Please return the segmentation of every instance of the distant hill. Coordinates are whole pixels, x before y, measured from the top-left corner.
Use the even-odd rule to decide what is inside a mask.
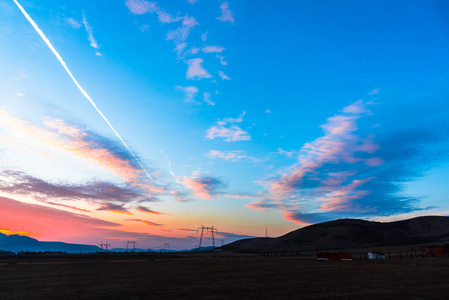
[[[426,216],[393,222],[385,223],[355,219],[341,219],[312,225],[296,230],[277,238],[253,238],[240,240],[221,247],[220,249],[243,252],[271,252],[294,251],[307,251],[341,249],[356,249],[372,247],[397,246],[417,245],[427,243],[432,243],[449,244],[449,217],[433,216]]]
[[[0,250],[15,252],[25,251],[34,252],[43,252],[47,251],[56,252],[60,251],[68,253],[93,253],[102,251],[98,246],[79,244],[72,244],[61,242],[43,242],[27,236],[23,236],[15,234],[11,235],[7,235],[0,233]],[[200,249],[196,248],[192,249],[178,250],[165,250],[161,249],[160,250],[135,248],[135,252],[149,252],[147,251],[168,253],[175,252],[205,251],[214,249],[214,247],[203,247]],[[119,248],[112,248],[110,252],[131,252],[131,249]]]
[[[25,251],[37,252],[54,251],[52,252],[60,251],[70,253],[93,253],[101,250],[99,247],[91,245],[75,244],[71,244],[60,242],[42,242],[32,238],[26,236],[16,235],[7,235],[0,233],[0,250],[16,252]]]

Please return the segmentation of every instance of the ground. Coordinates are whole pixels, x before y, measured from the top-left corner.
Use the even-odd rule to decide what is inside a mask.
[[[392,258],[379,261],[373,261],[357,258],[350,262],[336,261],[318,261],[313,257],[264,257],[256,255],[227,255],[223,253],[213,254],[209,254],[130,256],[77,256],[27,257],[17,258],[5,257],[0,259],[0,299],[163,299],[424,299],[449,299],[449,258],[425,257]]]

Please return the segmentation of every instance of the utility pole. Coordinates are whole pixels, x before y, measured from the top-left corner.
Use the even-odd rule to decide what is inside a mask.
[[[268,230],[267,232],[267,226],[266,228],[266,238],[268,238],[268,232],[267,234]]]
[[[213,247],[215,247],[215,243],[214,234],[217,230],[218,229],[213,226],[211,227],[206,227],[202,225],[200,226],[202,227],[197,228],[197,230],[201,229],[201,233],[199,245],[199,252],[201,249],[202,242],[204,231],[205,229],[207,234],[208,231],[209,232],[211,232],[212,236]]]

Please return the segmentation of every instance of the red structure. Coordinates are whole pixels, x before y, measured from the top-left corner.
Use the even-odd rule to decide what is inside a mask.
[[[319,252],[317,252],[317,260],[335,260],[352,261],[353,257],[352,253],[348,252],[340,253]]]
[[[426,255],[431,256],[441,257],[442,256],[449,256],[449,249],[448,247],[436,246],[427,246],[423,248],[425,249],[424,250],[426,254]]]

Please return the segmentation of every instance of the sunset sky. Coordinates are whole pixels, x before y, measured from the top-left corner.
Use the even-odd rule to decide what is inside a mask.
[[[93,244],[108,242],[114,247],[122,247],[127,240],[135,240],[141,248],[158,248],[169,242],[172,249],[192,248],[198,244],[200,225],[218,228],[217,244],[252,236],[265,236],[266,226],[270,237],[275,237],[306,225],[341,218],[361,218],[369,220],[389,221],[424,215],[449,215],[449,104],[449,2],[444,0],[362,1],[296,1],[176,0],[60,1],[8,0],[0,4],[0,233],[27,235],[40,240]]]

